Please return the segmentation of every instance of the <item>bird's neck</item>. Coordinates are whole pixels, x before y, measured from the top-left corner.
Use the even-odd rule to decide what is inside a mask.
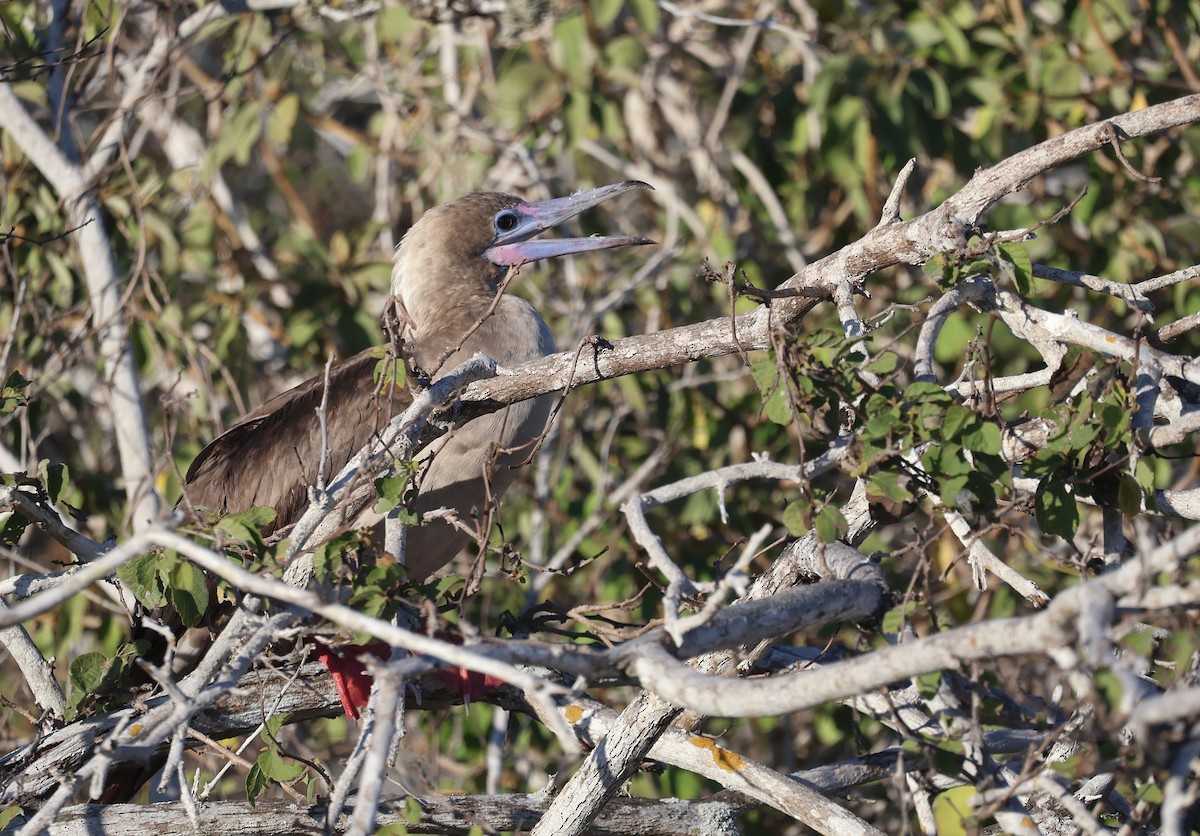
[[[483,353],[503,365],[511,365],[554,352],[553,341],[548,328],[532,304],[520,298],[504,295],[472,294],[452,304],[438,306],[436,311],[428,308],[406,309],[404,336],[413,360],[425,372],[435,375],[450,370],[476,353]]]
[[[447,358],[477,342],[476,334],[494,306],[498,307],[499,303],[495,296],[488,297],[476,294],[471,294],[451,304],[432,306],[414,306],[406,304],[406,320],[405,336],[418,366],[432,374],[436,374]]]

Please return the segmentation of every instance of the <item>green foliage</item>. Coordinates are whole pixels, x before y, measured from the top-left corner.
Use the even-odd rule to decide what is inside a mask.
[[[245,511],[225,515],[217,524],[217,528],[225,532],[235,539],[247,544],[256,552],[260,553],[265,549],[265,545],[262,528],[274,522],[277,514],[274,508],[258,506]]]
[[[272,783],[290,783],[305,774],[306,765],[290,758],[282,751],[277,741],[280,730],[286,721],[285,715],[276,714],[267,718],[265,722],[264,747],[250,768],[245,783],[246,799],[252,804],[265,792]]]
[[[0,390],[0,415],[8,414],[23,406],[27,405],[28,399],[24,390],[29,387],[30,383],[18,370],[12,370]]]
[[[207,580],[203,572],[171,550],[159,549],[135,558],[118,569],[117,574],[142,605],[151,610],[170,605],[180,616],[184,624],[190,625],[197,623],[207,610],[210,602],[210,592]]]
[[[147,649],[144,643],[137,642],[123,644],[114,655],[97,652],[83,653],[71,662],[69,674],[70,690],[67,701],[67,719],[71,720],[89,713],[110,710],[122,704],[126,697],[122,688],[136,661]]]

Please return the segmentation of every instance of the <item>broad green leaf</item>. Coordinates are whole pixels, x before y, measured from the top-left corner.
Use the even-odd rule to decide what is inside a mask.
[[[624,0],[594,0],[591,4],[591,12],[595,25],[599,27],[606,27],[612,23],[617,17],[621,11],[624,5]]]
[[[279,732],[285,723],[287,716],[283,714],[273,714],[264,722],[267,737],[272,740],[276,738]]]
[[[937,253],[929,258],[922,266],[923,272],[929,277],[939,282],[943,282],[949,278],[948,273],[950,272],[945,255],[941,253]]]
[[[28,400],[23,391],[30,385],[30,381],[25,378],[19,371],[13,370],[7,377],[3,386],[0,390],[0,415],[8,414],[27,404]]]
[[[914,494],[900,482],[903,474],[889,470],[881,470],[872,474],[869,481],[868,492],[897,502],[904,502],[914,498]]]
[[[948,790],[937,795],[933,802],[933,810],[937,833],[941,836],[965,836],[969,832],[974,832],[978,829],[972,814],[975,807],[972,801],[979,794],[975,786],[967,785]]]
[[[185,560],[177,560],[171,572],[167,593],[185,625],[192,625],[206,612],[209,602],[209,591],[206,577],[200,569]]]
[[[222,518],[217,527],[244,543],[261,546],[263,538],[260,529],[274,521],[277,514],[275,509],[265,506],[256,506],[246,511],[230,514]]]
[[[942,421],[942,438],[946,440],[957,440],[964,429],[978,419],[976,414],[971,410],[958,404],[951,404],[947,409]]]
[[[29,523],[28,519],[16,512],[12,512],[0,524],[0,543],[10,546],[15,546],[20,540]]]
[[[785,426],[790,425],[793,419],[792,408],[782,384],[766,400],[763,407],[764,415],[774,423]]]
[[[658,3],[653,0],[630,0],[630,6],[641,28],[648,34],[654,34],[659,30],[660,14]]]
[[[252,806],[268,787],[270,782],[261,767],[257,762],[253,764],[248,772],[245,785],[247,800]]]
[[[956,444],[947,443],[929,447],[921,456],[921,462],[926,472],[938,478],[957,477],[964,477],[972,471],[972,467],[963,454],[962,447]]]
[[[1067,540],[1072,539],[1078,526],[1079,518],[1076,501],[1069,485],[1058,473],[1045,476],[1040,482],[1035,494],[1035,512],[1038,525],[1047,533],[1057,535]]]
[[[161,553],[155,552],[137,556],[116,570],[119,579],[126,584],[140,603],[149,609],[154,609],[164,606],[167,601],[163,579],[161,573],[166,559]]]
[[[781,520],[791,535],[798,537],[808,532],[808,519],[810,508],[807,500],[801,499],[789,503],[784,510]]]
[[[385,390],[389,386],[395,389],[403,389],[406,384],[406,376],[407,372],[405,364],[393,356],[384,346],[376,350],[381,356],[373,372],[373,379],[376,385]]]
[[[1001,452],[1002,433],[999,426],[991,421],[980,420],[963,434],[962,441],[967,448],[982,454],[997,455]]]
[[[1129,517],[1135,517],[1142,512],[1143,492],[1137,481],[1131,474],[1121,472],[1118,476],[1117,504],[1124,516]]]
[[[328,578],[342,566],[342,554],[356,546],[359,541],[358,533],[351,531],[345,531],[317,547],[313,553],[313,559],[314,573],[319,577]]]
[[[283,783],[296,779],[302,774],[305,768],[305,764],[295,761],[285,761],[274,746],[270,746],[261,752],[255,762],[255,766],[259,767],[266,778],[272,781]]]
[[[904,400],[916,403],[926,402],[931,403],[951,403],[952,399],[940,385],[931,382],[919,381],[911,384],[904,390],[903,396]]]
[[[999,244],[998,249],[1001,259],[1001,267],[1012,279],[1014,287],[1018,295],[1024,298],[1030,298],[1033,294],[1033,284],[1032,261],[1024,245],[1018,244]]]
[[[832,505],[826,505],[818,514],[815,520],[815,529],[822,542],[830,543],[845,535],[848,530],[848,523],[840,509]]]
[[[933,671],[917,676],[916,681],[920,693],[927,699],[934,697],[941,688],[942,675],[941,671]]]
[[[881,623],[882,632],[889,635],[898,633],[904,623],[909,620],[918,607],[918,602],[910,600],[889,610],[885,613]]]
[[[299,97],[294,93],[286,93],[275,103],[267,120],[267,135],[270,142],[276,145],[289,145],[299,110]]]
[[[866,370],[874,374],[881,375],[891,374],[899,365],[899,357],[895,352],[889,351],[885,351],[873,359],[871,363],[867,365]]]
[[[39,464],[38,469],[48,496],[52,503],[58,503],[62,498],[64,493],[68,490],[70,481],[68,467],[64,464],[51,464],[46,460],[42,460]]]
[[[396,476],[379,478],[375,480],[376,495],[379,499],[374,509],[375,513],[385,515],[398,506],[403,500],[405,491],[410,481],[406,473]]]
[[[72,661],[69,670],[69,680],[72,687],[80,690],[85,693],[90,693],[97,689],[106,676],[112,665],[112,660],[97,651],[82,654]]]

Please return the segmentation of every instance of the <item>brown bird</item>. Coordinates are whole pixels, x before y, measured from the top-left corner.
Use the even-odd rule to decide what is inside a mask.
[[[534,240],[535,236],[618,194],[651,186],[639,181],[626,181],[561,198],[531,202],[503,193],[472,193],[427,211],[407,232],[395,253],[391,291],[401,315],[401,334],[414,365],[434,377],[481,352],[504,367],[555,352],[549,328],[530,302],[503,294],[509,272],[528,262],[572,253],[654,243],[643,237],[590,237]],[[266,505],[278,513],[265,534],[294,523],[308,504],[308,487],[317,481],[323,439],[316,413],[324,393],[324,375],[318,375],[249,413],[197,455],[186,476],[185,503],[224,514]],[[422,454],[415,511],[422,514],[445,506],[470,527],[473,514],[487,514],[487,502],[505,492],[535,439],[545,430],[551,396],[542,396],[472,420],[430,445]],[[327,403],[327,473],[334,474],[395,415],[403,411],[412,399],[406,391],[382,388],[376,383],[378,352],[370,349],[331,367]],[[434,520],[408,532],[405,563],[411,578],[420,580],[448,563],[471,537],[445,520]],[[357,527],[377,524],[380,518],[367,512],[357,522]]]
[[[406,352],[412,363],[434,378],[480,352],[509,366],[554,352],[551,331],[531,303],[504,294],[510,272],[531,261],[586,251],[653,243],[643,237],[599,237],[534,240],[537,235],[618,194],[651,186],[638,181],[627,181],[561,198],[531,202],[503,193],[473,193],[429,210],[409,229],[395,253],[391,288]],[[308,505],[308,487],[316,483],[321,463],[322,433],[317,413],[324,397],[324,373],[262,404],[205,447],[189,467],[181,506],[227,514],[265,505],[276,510],[276,519],[263,530],[265,535],[295,523]],[[487,504],[504,493],[535,439],[544,431],[551,404],[547,395],[469,421],[431,444],[420,454],[415,511],[422,514],[445,506],[469,527],[474,514],[488,514]],[[372,349],[331,366],[326,401],[326,473],[335,474],[412,399],[409,391],[376,383],[379,352]],[[440,518],[408,531],[405,560],[410,578],[421,579],[443,567],[472,537]],[[170,606],[155,614],[178,635],[172,669],[177,676],[193,668],[212,640],[212,632],[228,613],[208,615],[209,625],[186,629]],[[112,770],[99,802],[129,801],[165,761],[156,754],[148,764],[125,764]],[[326,659],[350,717],[358,707],[343,686],[357,660]],[[166,646],[159,631],[143,631],[151,658],[162,658]],[[357,527],[376,525],[380,517],[367,511],[355,523]]]

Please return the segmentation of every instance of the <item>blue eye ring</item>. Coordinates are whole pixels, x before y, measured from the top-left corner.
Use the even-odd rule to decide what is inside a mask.
[[[494,226],[497,232],[508,232],[514,229],[518,223],[518,218],[515,212],[509,210],[505,210],[498,213],[494,219]]]

